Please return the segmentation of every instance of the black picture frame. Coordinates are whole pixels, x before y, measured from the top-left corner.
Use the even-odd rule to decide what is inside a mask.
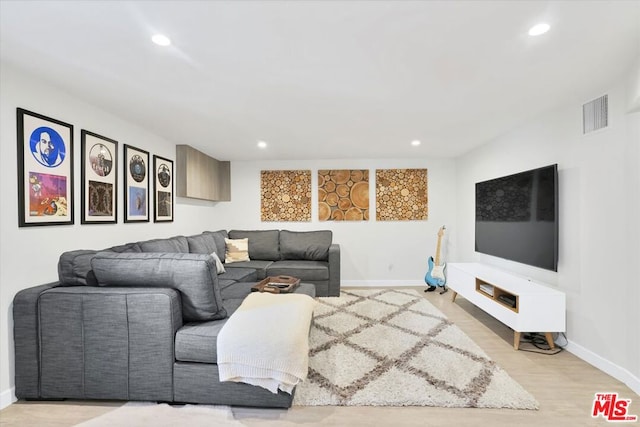
[[[118,198],[118,173],[117,160],[118,142],[114,140],[83,129],[81,129],[81,173],[82,177],[81,194],[81,224],[117,224]]]
[[[74,223],[73,146],[73,125],[50,117],[21,108],[17,108],[16,113],[17,120],[18,192],[19,227],[59,225],[70,225]]]
[[[154,222],[172,222],[174,217],[174,178],[173,161],[154,154],[153,158],[154,182]]]
[[[124,223],[141,222],[149,222],[149,152],[124,143],[123,168],[125,176],[124,197]]]

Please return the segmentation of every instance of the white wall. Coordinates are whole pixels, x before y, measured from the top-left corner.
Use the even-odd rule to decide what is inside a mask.
[[[437,231],[441,225],[451,226],[455,218],[455,170],[454,161],[449,159],[422,159],[388,160],[372,159],[348,160],[279,161],[231,162],[232,202],[218,204],[215,213],[221,224],[229,224],[227,228],[308,230],[329,229],[333,231],[333,240],[341,245],[341,276],[343,285],[369,285],[384,284],[413,285],[424,284],[427,258],[435,251]],[[375,170],[387,168],[428,168],[429,219],[425,221],[375,222]],[[371,219],[367,221],[319,221],[317,209],[317,173],[318,169],[370,169],[370,197]],[[312,171],[312,222],[260,222],[260,170],[280,170],[303,169]],[[455,249],[445,243],[453,241],[449,235],[445,234],[442,256],[446,258]]]
[[[0,253],[0,408],[6,406],[11,400],[11,389],[14,383],[12,320],[12,301],[15,294],[21,289],[53,281],[57,278],[57,261],[61,252],[72,249],[89,248],[97,249],[131,241],[181,234],[192,234],[204,230],[214,219],[214,203],[178,203],[175,209],[175,222],[168,223],[123,224],[122,173],[119,177],[118,225],[80,225],[80,129],[86,129],[119,141],[119,159],[122,159],[122,144],[130,144],[170,159],[175,159],[175,144],[70,96],[38,80],[33,79],[2,63],[0,69],[0,197]],[[21,107],[74,125],[75,201],[75,225],[19,228],[17,202],[17,160],[16,107]]]
[[[2,63],[0,71],[0,168],[2,176],[0,189],[0,228],[0,409],[11,402],[14,382],[12,320],[12,299],[19,290],[55,280],[57,276],[57,261],[61,252],[81,248],[98,248],[155,237],[194,234],[206,229],[262,229],[275,228],[297,230],[330,229],[334,231],[334,240],[342,246],[342,277],[345,284],[423,284],[427,258],[435,249],[437,229],[444,223],[455,232],[455,161],[443,159],[375,160],[356,160],[232,162],[232,202],[211,203],[180,198],[176,200],[174,223],[123,224],[122,179],[120,174],[119,225],[80,225],[79,199],[80,195],[80,129],[85,129],[119,141],[119,158],[122,159],[122,144],[130,144],[170,159],[175,159],[175,144],[189,141],[168,141],[135,125],[86,103]],[[413,222],[318,222],[317,217],[317,191],[312,191],[313,221],[306,223],[261,223],[260,218],[260,171],[264,169],[312,169],[313,189],[317,188],[317,169],[364,168],[372,170],[370,188],[374,188],[376,168],[427,168],[429,183],[429,220]],[[21,107],[74,125],[75,201],[76,225],[19,228],[17,202],[16,107]],[[454,250],[446,243],[454,240],[445,234],[443,258]],[[371,204],[373,216],[375,202],[372,189]]]
[[[629,107],[637,94],[632,90],[639,74],[636,68],[628,78],[589,94],[588,98],[550,112],[459,158],[457,162],[457,183],[458,213],[457,260],[485,262],[551,284],[567,294],[567,334],[571,351],[627,383],[636,391],[640,390],[640,318],[637,311],[640,304],[639,282],[640,248],[639,217],[640,181],[639,177],[640,113],[631,113]],[[559,209],[560,213],[559,264],[557,273],[535,268],[474,252],[474,186],[475,182],[554,163],[559,164]],[[581,104],[604,94],[609,93],[610,127],[583,137]]]

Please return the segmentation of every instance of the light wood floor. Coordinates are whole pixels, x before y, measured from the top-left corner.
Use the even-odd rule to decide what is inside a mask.
[[[477,344],[518,382],[538,400],[541,408],[537,411],[412,407],[391,408],[367,407],[295,407],[288,410],[274,410],[239,408],[233,408],[234,418],[246,426],[293,425],[318,426],[500,426],[587,426],[608,424],[601,418],[591,419],[591,409],[595,392],[618,392],[621,397],[633,400],[630,413],[634,415],[640,415],[640,398],[628,387],[569,353],[564,351],[556,355],[545,355],[513,350],[513,332],[508,328],[475,307],[460,296],[451,304],[451,291],[443,295],[420,292],[472,338]],[[0,412],[0,426],[71,426],[110,411],[120,406],[123,402],[91,402],[66,401],[62,402],[17,402]]]

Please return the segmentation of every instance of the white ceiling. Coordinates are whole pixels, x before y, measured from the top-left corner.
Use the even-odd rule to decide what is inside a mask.
[[[33,74],[105,110],[134,122],[177,144],[189,144],[223,160],[442,157],[457,156],[501,134],[544,111],[564,103],[576,102],[576,108],[627,72],[640,54],[640,1],[57,1],[0,1],[0,59]],[[544,20],[553,26],[550,32],[534,39],[526,34],[530,26]],[[172,38],[173,45],[165,49],[150,43],[150,36],[159,31]],[[265,151],[255,147],[259,139],[270,143]],[[422,141],[420,148],[409,145],[414,138]]]

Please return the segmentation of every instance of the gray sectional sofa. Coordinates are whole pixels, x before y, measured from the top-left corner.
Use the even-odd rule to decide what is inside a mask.
[[[251,286],[266,276],[285,274],[300,277],[303,283],[297,291],[313,296],[332,296],[340,294],[340,247],[332,241],[331,231],[297,232],[274,230],[256,231],[220,231],[131,243],[102,250],[77,250],[62,254],[59,261],[59,281],[22,290],[14,298],[15,393],[20,399],[96,399],[180,402],[263,407],[290,407],[294,395],[281,392],[274,394],[262,388],[240,383],[220,382],[216,362],[216,337],[224,324],[251,291]],[[249,238],[249,261],[224,265],[226,272],[218,274],[212,252],[224,261],[225,238]]]

